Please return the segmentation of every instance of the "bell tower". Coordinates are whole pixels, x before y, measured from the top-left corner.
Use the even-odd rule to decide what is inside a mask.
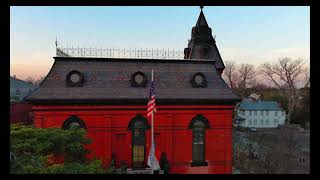
[[[212,35],[212,30],[208,25],[206,19],[202,10],[203,7],[201,5],[201,11],[195,27],[192,28],[191,37],[191,38],[188,43],[188,47],[184,49],[184,59],[214,59],[215,61],[215,66],[217,70],[221,75],[225,67],[218,50],[216,45],[215,40]]]

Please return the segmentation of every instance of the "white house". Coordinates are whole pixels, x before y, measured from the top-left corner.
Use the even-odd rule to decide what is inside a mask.
[[[255,101],[249,101],[241,102],[237,110],[237,115],[235,119],[235,123],[242,127],[259,128],[275,128],[285,123],[285,111],[281,108],[277,102],[273,101],[264,101],[259,100]]]
[[[33,91],[36,87],[30,83],[24,81],[16,78],[14,75],[14,77],[10,76],[10,102],[16,102],[23,101],[24,96],[25,97]]]

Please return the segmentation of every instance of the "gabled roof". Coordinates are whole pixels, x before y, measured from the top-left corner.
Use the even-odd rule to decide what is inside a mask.
[[[239,109],[246,110],[277,110],[281,111],[283,110],[276,101],[245,101],[240,103]]]
[[[31,89],[36,87],[32,84],[16,78],[11,76],[10,77],[10,88],[31,88]]]
[[[239,97],[234,94],[216,71],[212,60],[179,60],[133,59],[92,58],[59,57],[55,57],[55,62],[49,73],[38,89],[26,98],[30,101],[53,100],[95,100],[99,101],[114,100],[134,100],[138,99],[147,100],[149,97],[149,92],[151,73],[151,69],[154,69],[156,82],[156,86],[155,90],[157,100],[161,99],[191,100],[239,101]],[[73,70],[79,71],[84,74],[85,81],[83,87],[68,87],[66,84],[66,75]],[[130,81],[131,75],[138,71],[145,73],[148,79],[147,87],[132,87]],[[192,76],[197,72],[201,72],[207,77],[208,88],[194,88],[190,81]]]

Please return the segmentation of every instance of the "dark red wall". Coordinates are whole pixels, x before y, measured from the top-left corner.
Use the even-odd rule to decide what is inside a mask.
[[[31,123],[32,121],[32,105],[27,103],[11,103],[10,106],[10,123]]]
[[[170,166],[170,173],[232,173],[232,113],[234,106],[219,106],[215,105],[200,106],[196,105],[188,106],[162,106],[158,105],[154,123],[155,127],[155,136],[157,147],[162,152],[166,152]],[[92,139],[92,144],[87,146],[91,151],[89,158],[95,157],[102,158],[107,165],[111,162],[111,154],[115,154],[117,162],[126,161],[131,167],[131,147],[131,131],[127,129],[129,122],[138,114],[146,115],[146,106],[33,106],[35,126],[40,128],[55,127],[62,127],[63,122],[71,115],[75,115],[84,120],[87,128],[87,136]],[[192,131],[189,127],[189,123],[197,114],[201,114],[208,119],[211,127],[206,130],[206,152],[205,157],[209,166],[193,167],[189,166],[192,161]],[[147,150],[150,146],[151,138],[150,129],[146,131],[147,141]],[[150,125],[150,119],[148,119]]]

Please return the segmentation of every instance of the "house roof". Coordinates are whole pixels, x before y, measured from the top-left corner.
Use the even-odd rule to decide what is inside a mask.
[[[16,78],[11,76],[10,77],[10,88],[31,88],[31,89],[36,87],[32,84]]]
[[[99,101],[114,100],[134,100],[138,99],[145,100],[149,99],[149,91],[151,75],[151,69],[154,69],[154,75],[156,82],[156,99],[192,100],[239,101],[239,97],[235,95],[219,75],[214,67],[214,61],[210,60],[188,60],[130,59],[96,58],[55,57],[55,61],[48,75],[36,90],[25,99],[30,101],[53,100],[95,100]],[[66,78],[67,74],[74,70],[80,71],[84,76],[85,81],[82,87],[68,87],[66,84]],[[148,79],[148,83],[146,87],[132,87],[130,81],[131,75],[138,71],[144,72]],[[193,75],[198,72],[202,72],[206,77],[208,82],[206,88],[194,88],[190,81]]]
[[[276,101],[245,101],[240,103],[239,109],[246,110],[283,110]]]
[[[239,120],[244,120],[246,119],[242,117],[237,115],[234,119]]]

